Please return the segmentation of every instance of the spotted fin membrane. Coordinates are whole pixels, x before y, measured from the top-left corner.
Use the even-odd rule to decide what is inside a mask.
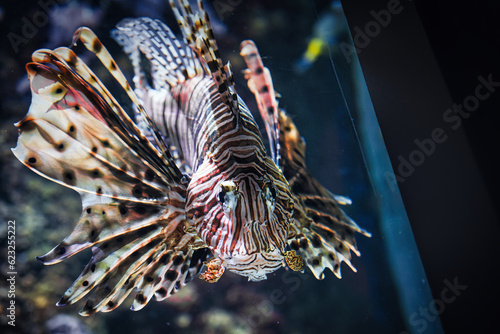
[[[132,308],[141,309],[152,297],[161,300],[173,294],[199,273],[209,253],[204,243],[186,222],[184,209],[186,192],[186,182],[166,148],[159,141],[154,146],[144,136],[93,72],[68,47],[54,50],[39,50],[33,54],[33,61],[27,67],[33,97],[29,111],[25,118],[16,124],[20,133],[17,145],[13,152],[17,158],[36,173],[79,192],[82,198],[83,212],[72,233],[47,254],[37,259],[44,264],[54,264],[87,248],[92,248],[92,258],[82,273],[59,301],[58,305],[73,304],[87,295],[87,302],[80,314],[89,315],[98,311],[110,311],[120,304],[134,288],[138,290]],[[86,28],[82,28],[75,34],[89,50],[93,51],[123,87],[137,108],[142,109],[138,100],[108,52],[93,33]],[[149,133],[156,133],[152,127]]]
[[[340,266],[342,262],[346,262],[352,270],[357,271],[350,261],[351,257],[350,250],[360,257],[356,245],[354,235],[356,231],[370,238],[371,234],[362,229],[350,218],[345,214],[340,205],[350,204],[350,200],[342,196],[334,195],[322,186],[312,175],[307,168],[305,162],[306,145],[292,120],[285,111],[279,108],[269,69],[264,66],[258,50],[253,41],[247,40],[241,43],[240,53],[244,58],[248,68],[244,72],[250,89],[255,96],[261,116],[265,124],[271,148],[274,144],[275,158],[289,183],[294,197],[294,223],[288,240],[290,248],[301,256],[316,278],[320,279],[324,278],[324,269],[329,268],[337,277],[341,278]]]

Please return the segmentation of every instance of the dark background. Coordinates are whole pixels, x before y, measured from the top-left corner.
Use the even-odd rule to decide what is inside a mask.
[[[443,121],[443,113],[455,103],[462,103],[468,95],[473,95],[480,75],[486,78],[491,74],[494,81],[500,81],[499,65],[500,55],[500,4],[495,1],[460,2],[444,0],[432,1],[403,1],[399,2],[403,9],[358,55],[393,166],[397,171],[400,156],[407,159],[417,147],[413,140],[429,138],[433,129],[442,128],[447,136],[447,141],[437,145],[434,153],[399,185],[419,250],[434,298],[438,300],[445,286],[444,280],[454,280],[467,287],[454,302],[447,305],[440,315],[445,333],[489,332],[498,326],[500,288],[497,268],[499,251],[498,198],[498,160],[500,93],[498,89],[474,111],[456,131]],[[367,22],[373,19],[369,11],[386,9],[389,1],[383,0],[364,2],[343,0],[343,5],[353,37],[355,26],[364,29]]]

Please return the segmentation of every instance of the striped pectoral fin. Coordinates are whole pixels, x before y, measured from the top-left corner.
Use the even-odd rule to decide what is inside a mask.
[[[120,235],[116,237],[93,246],[92,251],[92,258],[84,270],[67,291],[58,303],[59,306],[75,303],[86,295],[93,289],[105,285],[110,285],[109,282],[116,279],[120,280],[128,271],[131,275],[143,262],[147,260],[147,254],[159,246],[163,240],[162,235],[163,226],[153,225],[135,231],[124,235]]]
[[[84,41],[84,45],[95,53],[127,93],[134,106],[139,110],[151,132],[156,146],[151,143],[134,123],[106,87],[86,64],[68,48],[59,48],[55,50],[38,50],[33,55],[33,59],[36,63],[28,64],[27,68],[32,84],[32,92],[35,97],[36,79],[43,77],[48,78],[62,85],[64,90],[59,102],[63,107],[67,104],[79,111],[83,107],[85,115],[89,114],[101,122],[112,132],[115,137],[128,147],[135,156],[139,156],[143,162],[153,169],[167,182],[177,182],[181,179],[182,175],[171,158],[167,148],[158,132],[153,126],[151,121],[122,73],[109,53],[89,28],[80,28],[75,35]],[[42,80],[38,80],[42,86],[47,84]],[[160,148],[161,153],[156,150]]]
[[[203,260],[209,256],[208,248],[194,249],[188,241],[194,236],[185,235],[178,241],[177,245],[173,245],[161,254],[159,254],[147,269],[137,286],[138,292],[132,305],[131,310],[137,311],[141,309],[153,298],[158,301],[164,300],[175,293],[189,282],[200,272],[203,265]]]
[[[81,192],[88,192],[103,196],[136,201],[151,200],[155,201],[162,200],[166,195],[164,190],[179,183],[182,175],[175,165],[174,161],[161,156],[129,119],[121,119],[112,111],[110,106],[81,77],[77,76],[56,53],[42,50],[34,58],[47,63],[29,63],[27,67],[32,93],[32,102],[28,113],[25,118],[16,124],[20,133],[17,146],[13,151],[17,158],[27,166],[43,176]]]
[[[131,309],[136,311],[142,309],[150,300],[154,296],[156,300],[160,301],[174,294],[185,285],[200,271],[204,261],[209,255],[208,249],[202,241],[186,227],[184,220],[176,224],[172,224],[162,229],[162,239],[160,243],[151,243],[141,257],[135,261],[124,261],[114,273],[99,285],[89,298],[85,306],[79,314],[88,315],[99,311],[108,312],[113,310],[120,305],[133,290],[137,290]]]
[[[164,204],[160,205],[114,200],[89,194],[82,194],[84,206],[81,216],[72,232],[59,244],[46,254],[36,258],[42,263],[48,265],[55,264],[87,248],[122,235],[132,234],[136,231],[143,228],[157,224],[159,219],[167,216],[171,219],[181,215],[181,212],[175,213],[172,207]]]
[[[148,242],[143,240],[138,249],[132,252],[124,254],[125,259],[116,258],[119,263],[111,267],[110,271],[107,275],[102,271],[104,277],[98,283],[92,282],[94,289],[88,297],[85,306],[80,310],[79,314],[85,316],[101,311],[105,312],[113,309],[119,306],[133,289],[131,285],[136,283],[137,278],[141,277],[148,263],[161,247],[161,236]],[[81,284],[79,280],[77,284]]]
[[[206,258],[209,252],[207,248],[195,249],[186,245],[183,249],[179,249],[173,241],[171,242],[165,242],[149,256],[137,270],[129,276],[123,275],[124,282],[113,287],[111,291],[103,298],[99,304],[91,302],[91,304],[101,306],[93,308],[93,312],[108,312],[113,310],[120,305],[133,290],[137,291],[132,305],[131,310],[137,311],[145,307],[153,296],[155,300],[160,301],[174,294],[181,288],[191,281],[194,276],[200,271],[203,264],[202,259]]]
[[[14,155],[28,167],[43,176],[80,192],[86,192],[108,197],[136,201],[150,200],[155,201],[163,201],[167,195],[162,183],[148,182],[143,179],[148,170],[153,179],[155,172],[143,167],[138,171],[139,162],[125,161],[110,149],[106,154],[109,149],[97,138],[88,139],[95,142],[92,148],[87,147],[61,129],[42,119],[25,121],[20,127],[21,131],[17,146],[13,151]],[[100,151],[104,156],[98,154],[93,150]],[[109,140],[107,146],[111,145]]]
[[[155,141],[156,145],[161,153],[160,161],[156,161],[158,167],[161,167],[163,162],[165,172],[178,181],[182,178],[182,174],[172,160],[168,148],[164,142],[160,133],[129,84],[124,75],[107,49],[99,40],[92,30],[83,26],[75,32],[74,41],[81,40],[86,48],[95,54],[102,63],[125,91],[144,121]],[[147,152],[156,150],[125,113],[121,107],[119,111],[115,108],[114,112],[105,120],[117,118],[112,125],[118,128],[123,127],[125,131],[120,131],[123,139],[135,142]],[[105,87],[97,82],[100,89],[105,89]]]
[[[130,309],[136,311],[141,309],[153,298],[158,301],[163,300],[174,294],[189,282],[201,271],[204,262],[211,252],[206,245],[199,237],[196,231],[185,222],[178,224],[175,228],[170,227],[165,230],[166,239],[165,244],[165,248],[151,261],[137,285],[138,292]]]
[[[80,314],[87,315],[100,311],[110,311],[122,303],[134,288],[139,286],[143,275],[150,271],[152,265],[173,247],[179,246],[177,240],[191,240],[195,246],[204,247],[204,244],[185,228],[183,198],[175,198],[175,190],[168,202],[160,204],[123,201],[82,193],[83,212],[73,232],[47,254],[36,259],[45,264],[55,264],[87,248],[92,246],[92,258],[84,270],[58,303],[59,306],[75,303],[92,291],[92,292]]]
[[[88,295],[87,302],[79,313],[86,316],[98,312],[108,312],[119,306],[133,290],[138,290],[132,309],[139,309],[145,306],[152,296],[156,295],[157,299],[163,299],[174,293],[188,282],[194,275],[200,271],[203,262],[208,255],[205,244],[191,231],[185,226],[185,222],[179,214],[174,217],[167,217],[159,218],[153,221],[142,220],[128,221],[125,226],[117,226],[114,231],[104,228],[96,233],[98,237],[92,245],[92,258],[84,270],[67,291],[58,303],[59,306],[73,304]],[[138,216],[134,206],[123,206],[118,209],[121,216]],[[75,229],[76,233],[68,238],[79,238],[79,229]],[[142,208],[139,212],[146,215]],[[93,209],[102,209],[96,205]],[[200,250],[204,255],[200,255]]]
[[[372,235],[362,229],[349,218],[340,208],[333,198],[327,198],[304,196],[301,199],[302,206],[295,213],[295,218],[296,225],[294,225],[296,233],[290,241],[290,247],[297,252],[304,260],[306,264],[312,271],[316,278],[321,279],[324,277],[324,271],[327,267],[339,278],[341,278],[341,263],[345,262],[353,271],[357,271],[351,262],[351,251],[360,257],[360,252],[356,249],[355,234],[357,232],[369,237]]]

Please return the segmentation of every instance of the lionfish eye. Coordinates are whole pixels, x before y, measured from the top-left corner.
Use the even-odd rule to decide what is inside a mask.
[[[273,199],[276,199],[277,193],[276,195],[276,190],[274,186],[270,186],[270,190],[271,196]]]
[[[217,194],[217,198],[220,203],[228,206],[231,207],[235,206],[235,201],[237,201],[238,195],[237,188],[237,184],[233,181],[225,181],[221,183],[219,193]]]
[[[273,184],[269,183],[265,186],[264,194],[268,201],[269,200],[275,201],[277,196],[276,188],[275,188]]]
[[[217,196],[218,201],[222,204],[224,204],[225,200],[225,198],[226,192],[224,188],[222,188],[219,192]]]

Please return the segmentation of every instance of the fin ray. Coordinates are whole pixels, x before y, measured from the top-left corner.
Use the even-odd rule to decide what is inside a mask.
[[[211,26],[208,14],[204,8],[202,1],[198,0],[198,12],[193,12],[187,0],[179,0],[177,5],[174,0],[169,0],[170,5],[186,42],[198,56],[204,69],[207,74],[212,76],[218,87],[218,91],[221,95],[222,100],[233,114],[239,119],[240,110],[230,63],[223,65],[219,50]]]
[[[305,158],[306,146],[291,118],[283,110],[279,110],[281,163],[282,170],[290,185],[291,189],[295,196],[294,224],[292,226],[292,232],[289,241],[291,248],[301,256],[316,278],[322,279],[326,268],[330,269],[337,277],[341,278],[340,263],[345,262],[352,270],[357,271],[351,262],[351,251],[359,257],[361,253],[357,250],[354,235],[357,232],[370,238],[371,234],[362,229],[350,218],[344,212],[340,207],[341,204],[350,204],[350,200],[341,196],[334,195],[326,189],[314,178],[306,167]]]

